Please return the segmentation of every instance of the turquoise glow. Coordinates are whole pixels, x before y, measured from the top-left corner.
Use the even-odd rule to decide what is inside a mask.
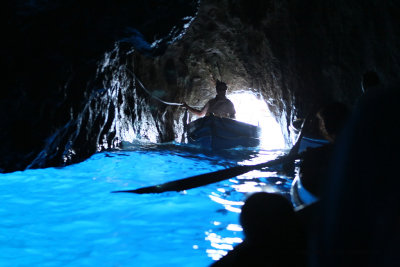
[[[233,151],[229,157],[202,154],[197,151],[176,145],[159,146],[151,145],[141,146],[122,151],[105,152],[96,154],[84,162],[66,167],[29,170],[0,175],[0,187],[2,191],[0,198],[0,266],[203,266],[207,266],[223,255],[243,239],[242,232],[238,220],[240,208],[249,192],[260,190],[260,184],[276,191],[288,192],[291,180],[277,176],[272,172],[255,172],[239,177],[184,192],[169,192],[161,194],[138,195],[132,194],[113,194],[109,191],[142,187],[221,169],[238,164],[251,164],[259,161],[273,159],[284,151],[259,151],[246,160],[242,159],[243,151]]]

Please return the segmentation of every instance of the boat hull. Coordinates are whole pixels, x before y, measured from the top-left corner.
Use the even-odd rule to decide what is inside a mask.
[[[315,196],[304,187],[298,173],[292,183],[290,191],[291,199],[293,204],[296,209],[300,209],[313,203],[318,201],[318,197]],[[315,148],[330,144],[329,141],[324,139],[320,139],[307,137],[302,137],[300,144],[299,150],[298,152],[300,153],[305,151],[309,148]]]
[[[303,186],[299,177],[297,176],[293,181],[291,186],[290,193],[293,206],[297,209],[299,209],[318,201],[318,198],[315,196],[310,192]]]
[[[298,153],[300,153],[304,151],[308,148],[313,148],[318,147],[329,144],[329,141],[324,139],[311,138],[309,137],[303,136],[300,142],[300,145]]]
[[[260,127],[231,119],[212,116],[207,116],[192,122],[187,125],[187,140],[189,144],[215,150],[224,149],[228,149],[241,146],[244,147],[257,147],[260,143],[260,137],[261,131]]]

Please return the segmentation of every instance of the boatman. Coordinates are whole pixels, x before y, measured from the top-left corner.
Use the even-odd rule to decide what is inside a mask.
[[[185,103],[182,105],[187,108],[191,112],[196,115],[200,117],[212,115],[220,117],[229,118],[234,119],[236,111],[235,110],[234,105],[226,96],[227,87],[226,83],[217,80],[216,85],[216,90],[217,94],[216,97],[208,101],[204,107],[200,110],[194,109],[196,108],[191,107]]]

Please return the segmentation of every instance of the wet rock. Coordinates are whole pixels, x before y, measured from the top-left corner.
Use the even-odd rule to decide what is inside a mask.
[[[132,64],[127,55],[133,51],[137,51],[148,56],[160,55],[170,43],[179,38],[184,31],[184,27],[196,13],[198,1],[120,1],[116,2],[102,1],[7,1],[1,5],[5,15],[2,18],[3,48],[1,52],[2,65],[7,66],[0,97],[0,112],[1,124],[0,139],[2,143],[0,150],[0,170],[5,171],[21,170],[28,166],[33,167],[58,166],[79,161],[102,149],[111,148],[128,134],[132,136],[134,127],[141,135],[140,119],[143,124],[155,123],[143,97],[137,96],[132,78],[123,68]]]
[[[228,84],[228,92],[251,91],[255,94],[261,94],[279,123],[288,143],[292,134],[289,125],[297,118],[303,118],[326,103],[337,101],[352,106],[361,94],[361,77],[366,70],[376,70],[384,83],[388,84],[398,79],[400,54],[397,48],[399,44],[400,19],[395,15],[400,5],[397,1],[333,1],[229,0],[218,1],[202,0],[197,17],[183,38],[169,47],[163,55],[154,59],[144,59],[140,55],[136,55],[136,67],[139,74],[150,88],[163,88],[167,93],[167,98],[186,102],[192,105],[202,107],[208,99],[214,96],[215,80],[220,79]],[[175,122],[182,120],[182,113],[174,111]],[[179,139],[181,133],[179,129],[175,132]],[[170,75],[164,76],[167,71]]]
[[[97,151],[118,147],[119,142],[141,139],[157,142],[182,141],[184,111],[176,106],[168,106],[150,97],[139,84],[137,77],[153,95],[170,102],[186,102],[195,106],[201,106],[214,95],[214,84],[217,79],[225,81],[231,92],[249,91],[262,96],[279,123],[288,143],[293,139],[289,125],[297,118],[303,118],[311,111],[328,102],[339,101],[351,106],[361,94],[360,78],[366,70],[376,70],[385,85],[398,79],[400,56],[398,49],[400,41],[399,2],[370,0],[360,1],[241,0],[201,1],[195,20],[189,24],[196,13],[198,1],[120,1],[111,4],[107,1],[70,1],[8,1],[2,5],[5,14],[1,19],[5,38],[1,55],[2,64],[7,67],[0,96],[1,131],[0,168],[4,171],[20,170],[28,167],[58,166],[81,161]]]

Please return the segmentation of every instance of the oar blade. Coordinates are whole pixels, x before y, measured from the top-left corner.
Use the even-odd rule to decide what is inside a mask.
[[[165,183],[153,186],[145,187],[132,190],[126,190],[114,191],[111,193],[131,193],[140,194],[157,193],[161,193],[169,191],[181,191],[203,186],[238,176],[253,170],[258,170],[264,168],[273,166],[297,159],[301,157],[301,154],[296,154],[279,158],[268,162],[252,165],[237,166],[209,173],[194,176]]]
[[[157,193],[161,193],[160,190],[160,185],[158,185],[154,186],[144,187],[132,190],[123,190],[113,191],[110,193],[131,193],[140,194]]]
[[[173,181],[158,185],[140,188],[132,190],[124,190],[114,191],[111,193],[133,193],[138,194],[157,193],[161,193],[169,191],[176,191],[176,192],[190,189],[206,185],[238,176],[245,173],[250,171],[253,166],[238,166],[209,173],[194,176],[178,180]]]

